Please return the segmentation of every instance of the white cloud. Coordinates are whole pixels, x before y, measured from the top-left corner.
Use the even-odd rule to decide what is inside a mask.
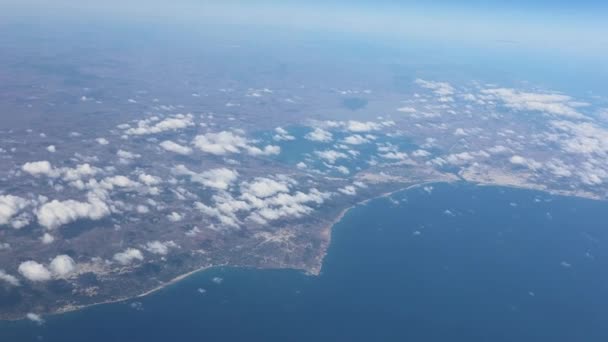
[[[51,176],[55,176],[56,174],[49,161],[38,161],[36,162],[27,162],[22,166],[22,170],[34,176],[44,175]]]
[[[76,181],[83,178],[87,177],[91,177],[95,175],[101,171],[97,168],[92,166],[87,163],[83,164],[79,164],[74,168],[62,168],[58,170],[62,175],[62,179],[69,182]]]
[[[314,151],[315,155],[331,164],[333,164],[339,159],[348,159],[347,155],[341,152],[333,150],[326,150],[322,151]]]
[[[343,139],[343,142],[347,144],[356,145],[362,144],[369,143],[371,140],[369,136],[364,137],[364,136],[357,134],[349,136]]]
[[[114,187],[125,188],[134,188],[138,186],[139,185],[137,182],[133,181],[127,177],[122,175],[117,175],[113,176],[104,178],[101,182],[101,185],[105,188],[109,190],[113,189]]]
[[[412,152],[412,156],[417,157],[427,157],[431,155],[431,153],[427,151],[422,149],[419,149]]]
[[[440,96],[444,96],[444,97],[453,95],[455,91],[453,87],[449,83],[443,82],[428,81],[421,79],[415,79],[415,83],[421,87],[432,90],[435,94]]]
[[[403,113],[415,113],[418,111],[415,108],[406,106],[405,107],[401,107],[396,110]]]
[[[351,185],[348,185],[344,187],[337,190],[339,191],[339,192],[346,195],[350,195],[351,196],[356,195],[356,189],[355,187]]]
[[[385,159],[393,160],[397,161],[415,163],[415,162],[408,157],[407,153],[399,151],[399,147],[390,143],[385,143],[383,144],[378,144],[379,156]]]
[[[299,217],[313,211],[309,203],[320,204],[329,197],[329,193],[321,192],[316,189],[310,189],[308,193],[298,191],[289,194],[289,187],[298,183],[280,174],[273,179],[263,179],[259,178],[249,183],[243,183],[240,189],[241,193],[238,198],[234,198],[230,193],[222,192],[212,196],[213,206],[199,202],[195,202],[195,208],[205,215],[216,219],[223,225],[231,227],[238,227],[241,223],[237,216],[237,212],[245,212],[247,220],[260,224],[264,224],[277,219]]]
[[[50,145],[46,147],[47,151],[52,153],[56,152],[56,147],[54,145]]]
[[[39,224],[48,229],[53,229],[65,224],[70,223],[79,219],[85,219],[98,220],[110,214],[110,210],[106,203],[95,196],[89,196],[89,202],[81,202],[73,200],[60,201],[54,200],[43,205],[37,210],[36,214]]]
[[[196,136],[193,141],[193,145],[203,152],[218,155],[224,155],[236,153],[243,151],[251,155],[257,156],[264,155],[275,155],[280,153],[280,146],[268,145],[261,148],[252,145],[256,141],[249,140],[244,137],[229,131],[222,131],[217,133],[208,133]]]
[[[353,120],[348,121],[325,121],[318,123],[316,123],[324,127],[336,128],[355,133],[361,133],[380,130],[385,127],[395,126],[395,122],[390,120],[379,122],[375,122],[369,121],[365,122]]]
[[[141,155],[137,154],[127,151],[121,149],[116,153],[119,158],[130,160],[128,159],[136,159],[141,157]]]
[[[103,138],[98,138],[94,140],[100,145],[108,145],[109,143],[109,141],[107,139]]]
[[[178,222],[182,220],[183,218],[184,217],[180,214],[176,212],[172,212],[171,214],[167,215],[167,219],[168,219],[172,222]]]
[[[449,163],[455,165],[459,165],[466,164],[474,160],[475,158],[473,154],[469,152],[461,152],[459,153],[454,153],[449,155],[445,157],[445,160]]]
[[[586,155],[593,154],[604,156],[608,155],[608,130],[588,122],[580,123],[575,123],[567,121],[552,121],[551,126],[561,132],[566,134],[566,136],[559,139],[559,143],[561,144],[564,151],[577,154],[582,154]]]
[[[138,178],[140,182],[149,186],[154,185],[160,184],[162,180],[158,177],[147,174],[140,174],[138,177]]]
[[[87,163],[78,165],[74,168],[65,167],[59,168],[54,168],[49,161],[40,161],[36,162],[30,162],[26,163],[22,166],[22,170],[34,176],[38,176],[43,175],[54,178],[60,177],[64,180],[68,182],[76,181],[84,177],[88,177],[93,176],[100,171],[98,168],[93,167]]]
[[[4,270],[0,269],[0,281],[7,283],[12,286],[19,286],[20,284],[19,280],[16,277],[5,272]]]
[[[266,224],[267,222],[290,217],[299,217],[311,213],[314,209],[304,204],[309,203],[321,204],[331,195],[321,192],[313,187],[307,194],[299,191],[294,194],[280,193],[275,196],[270,197],[262,201],[257,200],[243,193],[243,197],[248,199],[256,209],[247,218],[260,224]]]
[[[351,120],[346,123],[345,127],[348,131],[355,132],[367,132],[371,131],[378,130],[382,127],[381,124],[380,124],[373,122],[367,122],[355,121]]]
[[[137,127],[125,129],[125,133],[129,135],[146,135],[159,133],[169,131],[173,131],[183,129],[194,125],[193,117],[190,113],[186,115],[178,114],[158,122],[153,118],[138,121]]]
[[[530,158],[526,158],[518,155],[513,155],[509,160],[511,164],[513,164],[519,166],[523,166],[531,169],[534,170],[538,169],[542,167],[542,164]]]
[[[69,275],[75,270],[76,266],[74,260],[70,256],[66,255],[57,255],[51,262],[49,266],[51,272],[54,277],[59,278],[63,278]]]
[[[500,154],[507,153],[511,151],[510,149],[502,145],[498,145],[488,148],[487,149],[488,152],[492,154]]]
[[[272,179],[266,178],[256,178],[253,182],[247,183],[243,183],[241,186],[241,191],[244,193],[249,193],[259,198],[264,198],[283,192],[289,192],[289,185],[285,182],[279,182]]]
[[[314,128],[314,130],[305,135],[305,139],[313,141],[322,142],[329,142],[333,140],[333,136],[331,132],[324,130],[320,128]]]
[[[485,95],[485,99],[498,100],[503,102],[506,107],[519,111],[537,111],[560,116],[576,119],[582,119],[586,118],[574,108],[585,104],[573,100],[570,96],[559,94],[550,94],[542,93],[524,92],[508,88],[497,88],[493,89],[485,89],[480,92]]]
[[[290,141],[295,140],[295,137],[289,134],[289,132],[281,127],[276,127],[275,130],[276,133],[273,138],[276,141]]]
[[[149,213],[150,209],[147,206],[143,205],[139,204],[141,205],[137,205],[136,210],[138,213],[143,214]]]
[[[136,261],[141,261],[144,259],[143,255],[140,250],[133,248],[127,248],[125,251],[114,254],[113,259],[122,265],[127,265]]]
[[[147,243],[146,244],[144,248],[144,249],[149,252],[153,254],[162,255],[167,255],[169,251],[170,248],[175,248],[178,246],[172,241],[167,241],[163,242],[157,241],[152,241]]]
[[[10,223],[12,218],[18,214],[30,204],[30,201],[20,197],[11,195],[0,195],[0,226],[5,225]]]
[[[165,140],[159,144],[162,148],[168,151],[183,155],[187,155],[192,153],[192,149],[190,147],[184,146],[169,140]]]
[[[41,238],[41,242],[44,244],[49,244],[53,242],[54,242],[55,238],[50,234],[47,232],[45,232]]]
[[[47,281],[51,279],[51,273],[45,266],[34,261],[26,261],[21,263],[18,268],[18,272],[27,279],[34,282],[38,282]]]
[[[192,182],[199,183],[207,187],[223,190],[228,189],[238,177],[238,172],[236,171],[225,168],[218,168],[209,170],[199,173],[194,172],[190,170],[183,165],[178,165],[172,169],[172,172],[177,175],[189,175]]]

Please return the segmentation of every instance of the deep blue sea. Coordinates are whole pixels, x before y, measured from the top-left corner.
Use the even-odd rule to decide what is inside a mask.
[[[48,317],[42,326],[29,321],[0,323],[0,341],[108,342],[113,341],[408,341],[541,341],[560,342],[608,341],[608,203],[581,199],[551,196],[543,193],[496,187],[436,184],[431,191],[416,188],[354,208],[334,227],[332,243],[319,277],[310,277],[293,270],[256,270],[220,268],[200,273],[150,296],[129,302],[99,306],[68,314]]]

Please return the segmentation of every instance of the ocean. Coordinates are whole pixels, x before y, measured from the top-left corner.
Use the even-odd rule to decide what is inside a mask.
[[[368,202],[351,210],[333,229],[332,242],[319,277],[307,276],[296,270],[267,270],[219,268],[201,272],[149,296],[121,303],[102,305],[67,314],[44,317],[45,323],[40,325],[30,321],[0,322],[0,341],[108,342],[113,341],[424,341],[604,341],[608,339],[608,203],[577,198],[554,196],[539,192],[501,187],[481,187],[468,184],[436,184],[429,188],[415,188]]]

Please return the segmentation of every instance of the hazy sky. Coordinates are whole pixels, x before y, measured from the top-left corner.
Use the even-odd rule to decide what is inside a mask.
[[[0,12],[15,19],[15,9],[26,19],[36,20],[40,15],[48,17],[58,16],[78,18],[90,16],[109,16],[135,22],[175,22],[181,25],[197,25],[213,23],[256,26],[279,29],[283,28],[386,36],[392,38],[414,38],[483,44],[488,41],[512,41],[526,46],[570,51],[581,54],[599,55],[608,51],[608,0],[513,0],[509,1],[493,0],[440,0],[418,1],[400,0],[312,0],[308,1],[286,0],[229,0],[207,1],[181,0],[163,1],[159,0],[99,1],[59,0],[0,0]]]

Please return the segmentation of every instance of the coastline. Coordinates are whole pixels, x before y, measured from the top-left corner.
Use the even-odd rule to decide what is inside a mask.
[[[446,183],[451,183],[454,181],[448,180],[435,180],[431,181],[427,181],[413,184],[393,190],[385,192],[358,202],[344,209],[322,229],[320,234],[327,235],[327,241],[320,255],[320,264],[313,270],[306,270],[306,274],[313,276],[320,276],[322,269],[322,264],[327,254],[328,249],[331,244],[333,227],[343,219],[348,212],[352,209],[378,199],[388,197],[396,193],[431,184]]]
[[[359,201],[341,210],[335,218],[333,219],[320,230],[320,234],[326,235],[327,239],[325,244],[319,252],[316,265],[306,268],[298,268],[286,267],[281,269],[289,269],[302,271],[309,276],[319,276],[322,272],[323,261],[331,244],[333,227],[343,219],[350,210],[359,206],[381,198],[385,198],[397,193],[432,184],[446,184],[453,183],[458,180],[449,180],[442,179],[410,184],[404,187],[378,194],[378,195]],[[73,312],[100,305],[124,302],[138,298],[142,298],[153,294],[167,287],[175,284],[193,275],[214,268],[228,266],[238,268],[243,266],[233,265],[206,265],[175,277],[155,287],[140,294],[83,305],[67,305],[58,309],[51,313],[43,314],[45,316],[49,316]],[[492,186],[526,190],[531,190],[543,192],[558,196],[575,197],[593,200],[603,200],[605,199],[589,197],[580,194],[523,186],[519,185],[468,181],[467,179],[462,182],[481,187]],[[0,319],[0,321],[15,321],[28,320],[25,316],[13,319]],[[263,269],[258,267],[248,267],[246,268]]]
[[[451,181],[439,180],[411,184],[405,187],[401,187],[395,190],[388,191],[372,197],[357,202],[352,205],[341,210],[337,216],[321,229],[321,234],[327,234],[327,241],[324,247],[319,253],[318,264],[313,267],[306,269],[284,268],[289,269],[302,270],[307,276],[318,276],[321,274],[323,261],[327,254],[331,241],[333,227],[342,220],[349,211],[357,206],[362,205],[374,200],[387,197],[393,194],[429,184],[444,183],[448,183]],[[177,283],[197,273],[202,272],[217,267],[228,266],[226,265],[215,265],[213,266],[204,266],[180,275],[168,281],[138,295],[112,299],[95,303],[83,305],[69,305],[62,307],[51,313],[46,314],[46,316],[63,314],[77,311],[101,305],[119,303],[138,298],[142,298],[153,294],[167,287]],[[26,317],[14,319],[2,319],[6,321],[15,321],[26,320]]]

